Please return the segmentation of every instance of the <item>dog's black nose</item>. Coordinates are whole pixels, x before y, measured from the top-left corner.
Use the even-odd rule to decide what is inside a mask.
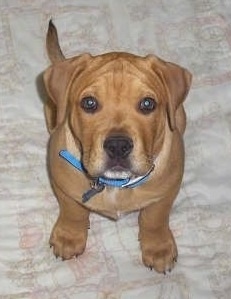
[[[103,146],[105,151],[109,157],[109,158],[113,159],[118,158],[127,158],[127,157],[131,152],[133,148],[133,143],[132,139],[126,136],[122,136],[118,135],[119,136],[114,136],[108,137],[105,141]]]

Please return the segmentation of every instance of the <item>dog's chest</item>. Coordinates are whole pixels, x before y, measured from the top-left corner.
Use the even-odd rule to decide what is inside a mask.
[[[111,204],[115,206],[117,205],[118,198],[120,190],[121,189],[114,188],[110,188],[110,187],[105,190],[106,192],[107,199],[110,203]]]

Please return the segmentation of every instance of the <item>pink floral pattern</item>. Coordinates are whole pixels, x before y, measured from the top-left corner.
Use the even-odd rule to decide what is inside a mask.
[[[231,2],[219,0],[174,0],[170,2],[166,0],[119,0],[115,1],[91,0],[86,1],[2,0],[0,4],[0,198],[0,298],[9,299],[61,299],[65,298],[92,299],[170,298],[185,299],[230,299],[231,290],[231,207],[230,203],[231,159]],[[48,245],[49,236],[58,212],[58,206],[50,188],[46,168],[46,147],[48,136],[45,126],[42,104],[35,85],[36,78],[49,64],[45,49],[45,36],[48,22],[51,17],[57,25],[63,50],[68,57],[85,51],[96,54],[108,51],[128,51],[142,55],[154,53],[166,59],[183,65],[191,70],[194,76],[193,87],[185,104],[188,117],[188,127],[185,135],[186,153],[185,175],[181,190],[171,215],[171,224],[179,248],[179,261],[173,272],[165,277],[148,270],[142,265],[137,234],[137,213],[124,216],[116,223],[95,214],[91,214],[91,228],[85,253],[79,259],[64,262],[54,257]]]

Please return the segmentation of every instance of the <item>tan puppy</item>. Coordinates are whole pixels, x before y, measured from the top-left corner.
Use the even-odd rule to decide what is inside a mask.
[[[184,150],[182,136],[185,129],[185,114],[182,104],[190,88],[191,76],[189,72],[177,65],[166,62],[153,55],[142,57],[127,53],[109,53],[97,56],[85,54],[66,60],[60,49],[56,29],[50,21],[47,37],[47,46],[48,54],[53,64],[44,72],[44,82],[50,99],[45,106],[45,114],[50,137],[48,152],[48,163],[51,183],[58,200],[60,208],[60,214],[51,234],[50,243],[56,256],[68,259],[83,253],[86,244],[90,211],[94,211],[116,220],[121,213],[139,210],[139,236],[143,262],[146,266],[159,272],[171,270],[177,258],[177,248],[169,224],[169,213],[179,190],[182,179],[184,164]],[[119,187],[114,186],[118,183]]]

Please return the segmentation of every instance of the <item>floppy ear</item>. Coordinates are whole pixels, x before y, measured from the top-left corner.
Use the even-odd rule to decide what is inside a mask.
[[[176,127],[176,117],[175,117],[178,107],[182,104],[186,97],[189,91],[191,85],[192,77],[191,73],[186,69],[185,69],[178,65],[172,63],[166,62],[165,62],[163,67],[162,68],[162,75],[164,79],[168,94],[167,107],[167,112],[169,121],[170,129],[173,131]]]
[[[176,112],[178,108],[184,101],[189,91],[191,85],[192,77],[191,73],[186,69],[178,65],[173,63],[167,62],[153,55],[148,55],[146,58],[151,61],[153,69],[159,76],[167,92],[167,112],[169,123],[170,129],[173,131],[176,127]]]
[[[68,59],[64,61],[56,63],[51,66],[44,72],[43,77],[46,90],[50,98],[45,105],[45,114],[48,130],[50,134],[64,121],[66,113],[68,100],[68,92],[73,81],[76,77],[80,75],[83,70],[85,69],[86,65],[89,60],[90,56],[89,54],[84,54],[79,56],[72,59]]]

